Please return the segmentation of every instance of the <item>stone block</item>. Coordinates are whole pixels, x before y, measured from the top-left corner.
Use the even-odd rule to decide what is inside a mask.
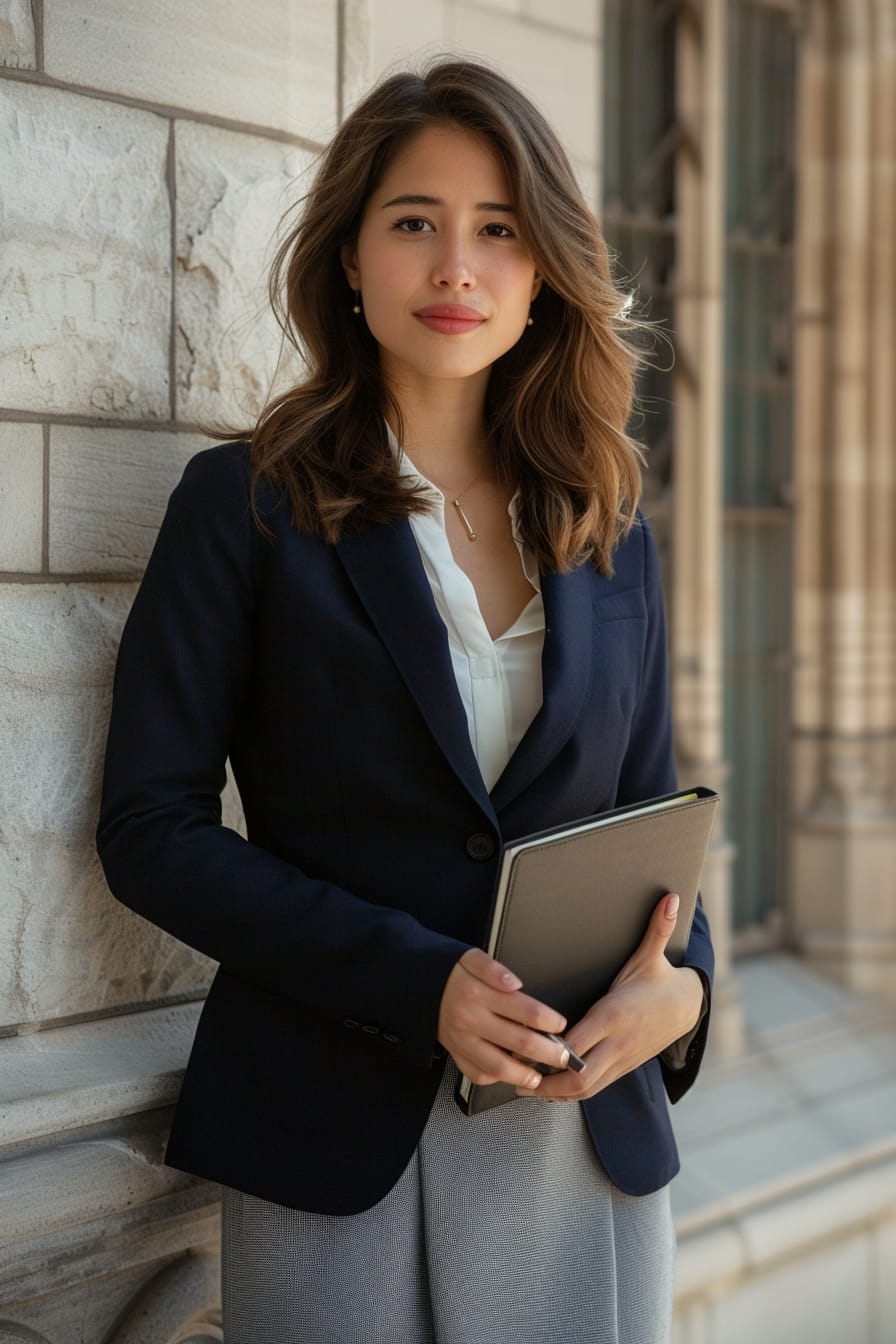
[[[53,426],[51,430],[49,484],[49,562],[53,573],[114,574],[118,576],[140,576],[149,556],[168,500],[189,458],[200,448],[211,446],[204,436],[148,431]]]
[[[446,49],[448,0],[370,0],[371,16],[371,72],[375,79],[398,68],[418,63],[420,56]]]
[[[210,962],[119,906],[107,892],[93,843],[115,652],[132,592],[131,585],[0,585],[0,666],[4,680],[0,694],[0,968],[0,1026],[38,1023],[136,1004],[202,996],[210,979]]]
[[[167,123],[152,114],[50,88],[7,82],[0,89],[0,181],[16,183],[15,191],[7,191],[0,226],[0,312],[0,384],[6,408],[124,418],[162,418],[169,410],[170,218],[166,181]]]
[[[167,0],[148,5],[142,0],[91,0],[90,4],[72,4],[70,0],[43,0],[45,71],[59,79],[263,127],[271,127],[316,140],[330,136],[337,119],[337,36],[338,4],[333,0],[313,5],[306,0],[260,0],[249,9],[239,0],[193,0],[187,5]]]
[[[596,0],[565,0],[559,4],[554,0],[522,0],[523,13],[528,17],[548,26],[567,30],[587,38],[594,38],[598,36],[599,15],[600,3]]]
[[[149,1112],[158,1114],[175,1103],[202,1006],[197,1001],[113,1015],[0,1038],[0,1151],[18,1149],[39,1139],[44,1147],[55,1139],[62,1143],[87,1130],[127,1116]],[[0,1247],[4,1246],[3,1216],[12,1217],[0,1201]]]
[[[36,69],[36,51],[34,26],[30,0],[0,0],[0,67]]]
[[[749,1277],[708,1305],[706,1338],[714,1344],[793,1344],[805,1341],[843,1344],[847,1341],[864,1341],[870,1338],[869,1270],[867,1240],[860,1236],[838,1242],[802,1259],[786,1261],[763,1274]]]
[[[6,422],[0,424],[0,571],[39,572],[42,566],[43,524],[43,429],[37,424]]]
[[[596,112],[598,79],[598,48],[595,42],[583,40],[574,34],[522,22],[510,16],[488,11],[468,3],[455,3],[448,12],[446,35],[452,43],[491,62],[517,84],[544,112],[558,134],[569,155],[582,167],[596,164],[598,156]]]
[[[282,215],[307,190],[310,155],[279,143],[183,121],[176,128],[177,199],[176,216],[177,254],[176,297],[177,343],[177,403],[179,419],[250,426],[277,376],[279,385],[299,375],[298,361],[291,349],[281,352],[281,334],[267,303],[267,279]]]

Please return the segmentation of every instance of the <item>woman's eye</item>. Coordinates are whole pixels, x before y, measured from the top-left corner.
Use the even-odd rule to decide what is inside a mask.
[[[490,237],[503,238],[511,238],[515,237],[514,231],[508,225],[498,222],[494,222],[485,226],[485,231]]]
[[[423,233],[432,227],[427,220],[417,217],[397,221],[396,228],[409,233]]]

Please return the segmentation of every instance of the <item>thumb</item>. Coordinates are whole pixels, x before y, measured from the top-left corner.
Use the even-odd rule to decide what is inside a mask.
[[[679,895],[670,892],[658,903],[651,917],[649,928],[651,939],[657,949],[662,951],[674,931],[676,925],[680,903]]]
[[[470,948],[459,958],[459,965],[470,974],[490,987],[505,992],[514,992],[521,988],[522,982],[518,976],[486,953],[482,949]]]

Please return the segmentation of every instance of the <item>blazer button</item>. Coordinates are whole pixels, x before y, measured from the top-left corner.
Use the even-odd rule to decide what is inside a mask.
[[[361,1024],[358,1020],[351,1018],[347,1018],[342,1021],[344,1026],[350,1029],[355,1029],[359,1028]]]
[[[380,1035],[380,1029],[376,1024],[364,1023],[361,1028],[364,1033],[374,1036]]]
[[[476,861],[483,862],[492,858],[496,851],[496,844],[492,836],[486,833],[473,833],[466,841],[466,851],[469,856]]]

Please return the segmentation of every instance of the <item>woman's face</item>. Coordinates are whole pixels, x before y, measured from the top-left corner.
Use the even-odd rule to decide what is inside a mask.
[[[450,125],[430,127],[418,133],[397,153],[365,206],[357,242],[342,249],[343,265],[350,285],[362,295],[363,316],[380,347],[382,376],[395,388],[422,379],[467,379],[486,374],[493,362],[514,345],[525,331],[530,304],[540,285],[533,262],[519,235],[510,187],[499,159],[485,138]]]

